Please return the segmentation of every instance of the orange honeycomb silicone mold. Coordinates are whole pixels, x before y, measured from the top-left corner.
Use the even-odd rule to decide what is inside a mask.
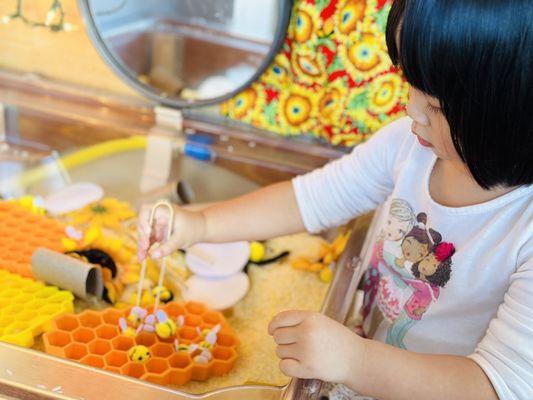
[[[51,322],[56,316],[73,311],[73,303],[74,297],[69,291],[61,291],[56,287],[50,286],[4,271],[0,269],[0,340],[26,347],[33,347],[35,337],[51,328]]]
[[[130,311],[110,308],[100,312],[88,310],[76,315],[68,314],[57,317],[53,322],[53,328],[43,336],[46,352],[53,355],[78,361],[91,366],[145,380],[162,385],[183,385],[191,380],[203,381],[212,376],[219,376],[228,373],[233,367],[237,358],[236,348],[239,342],[221,313],[209,310],[200,303],[190,302],[185,304],[171,303],[161,306],[162,310],[166,312],[169,318],[176,320],[180,315],[184,315],[184,325],[177,330],[176,336],[165,340],[160,339],[155,333],[141,332],[134,339],[122,334],[119,327],[119,319],[128,315]],[[176,351],[174,344],[175,337],[182,344],[200,343],[203,339],[197,330],[211,329],[219,323],[221,327],[216,344],[212,350],[212,359],[206,364],[199,364],[194,361],[189,353]],[[129,361],[128,352],[135,345],[147,346],[152,357],[144,363]]]
[[[0,268],[29,278],[33,278],[31,266],[31,258],[32,254],[37,248],[42,247],[61,252],[63,248],[61,240],[65,235],[63,226],[57,221],[46,216],[34,214],[17,204],[9,202],[0,202]]]

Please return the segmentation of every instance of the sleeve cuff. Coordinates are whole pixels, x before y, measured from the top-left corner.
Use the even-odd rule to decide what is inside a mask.
[[[300,214],[305,227],[308,232],[313,234],[318,233],[325,229],[319,222],[317,218],[315,217],[315,213],[311,206],[310,195],[307,190],[305,182],[305,175],[293,178],[292,184]]]

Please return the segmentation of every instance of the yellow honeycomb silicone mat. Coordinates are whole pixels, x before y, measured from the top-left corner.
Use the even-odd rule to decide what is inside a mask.
[[[52,320],[60,314],[73,312],[73,306],[74,296],[70,292],[61,290],[55,287],[10,273],[4,270],[0,270],[0,341],[8,342],[25,347],[32,347],[34,343],[34,338],[50,329]]]

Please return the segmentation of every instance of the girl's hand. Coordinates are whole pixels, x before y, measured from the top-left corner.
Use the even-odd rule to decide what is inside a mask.
[[[152,249],[151,254],[152,258],[159,258],[170,254],[178,249],[185,248],[203,240],[205,236],[206,225],[204,215],[202,211],[193,211],[174,206],[174,221],[169,221],[169,211],[165,208],[158,208],[154,216],[154,220],[152,228],[150,228],[149,219],[152,205],[143,205],[139,214],[138,229],[138,259],[140,261],[147,257],[151,247],[155,242],[161,245]],[[169,226],[172,225],[173,233],[169,240],[166,239]]]
[[[285,311],[275,316],[269,326],[269,334],[272,335],[277,345],[276,353],[281,360],[280,365],[281,371],[288,376],[309,379],[320,379],[327,382],[344,383],[353,381],[353,377],[358,375],[362,369],[365,340],[341,324],[319,313],[306,311]]]

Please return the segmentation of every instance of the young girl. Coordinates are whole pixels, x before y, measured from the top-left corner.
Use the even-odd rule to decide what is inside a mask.
[[[359,394],[382,399],[533,399],[533,154],[533,3],[529,0],[395,0],[387,25],[387,44],[394,63],[399,64],[412,87],[406,113],[410,116],[391,124],[347,156],[309,174],[200,211],[188,211],[177,208],[174,222],[162,213],[156,217],[158,235],[147,237],[147,208],[141,212],[139,257],[145,257],[152,242],[161,240],[166,224],[173,223],[175,235],[152,253],[155,258],[195,243],[261,239],[307,230],[314,233],[342,223],[383,203],[387,211],[400,200],[409,215],[426,214],[425,228],[407,216],[394,239],[392,252],[401,257],[379,258],[383,265],[377,272],[395,274],[403,291],[395,319],[383,319],[373,337],[360,337],[342,325],[318,313],[303,311],[285,311],[275,317],[268,328],[277,344],[281,370],[289,376],[320,379],[344,384]],[[407,228],[425,229],[433,242],[429,227],[440,234],[439,243],[401,245]],[[407,258],[396,264],[394,260],[402,257],[404,251],[421,253],[408,255],[415,261],[406,272]],[[382,226],[390,219],[386,212],[381,219]]]

